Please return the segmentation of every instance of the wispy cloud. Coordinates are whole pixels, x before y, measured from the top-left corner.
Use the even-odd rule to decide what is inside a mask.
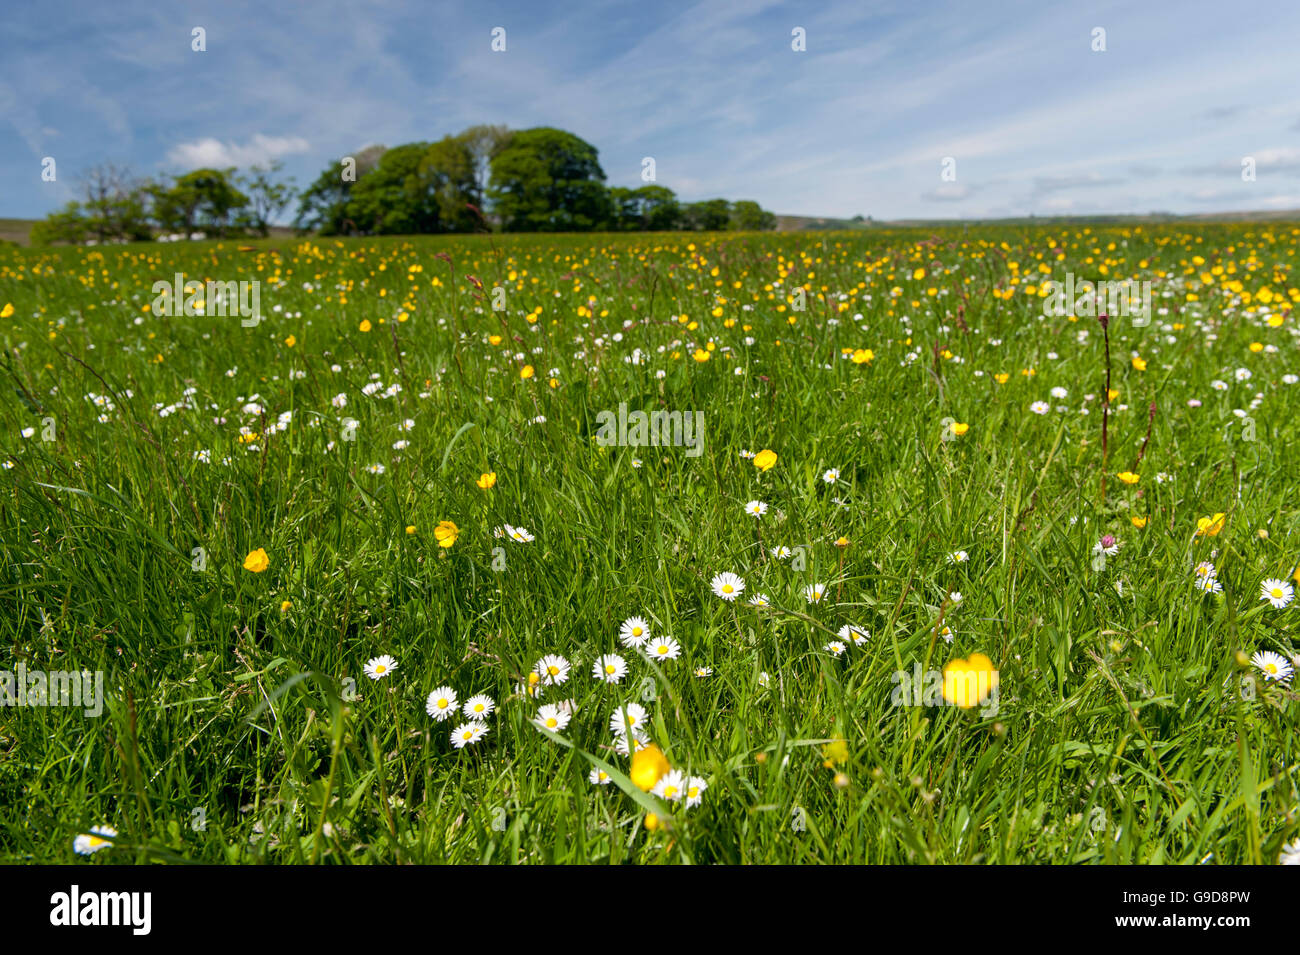
[[[185,170],[207,167],[221,168],[230,166],[244,168],[256,165],[263,166],[272,161],[291,155],[308,152],[311,147],[309,142],[301,137],[282,137],[268,136],[258,133],[245,144],[222,142],[214,138],[206,138],[193,142],[177,144],[166,153],[168,162]]]

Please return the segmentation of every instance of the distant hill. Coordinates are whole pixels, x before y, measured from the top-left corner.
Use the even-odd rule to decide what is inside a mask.
[[[980,219],[907,219],[899,220],[845,219],[791,215],[777,215],[777,231],[855,230],[860,229],[952,226],[990,224],[1006,225],[1033,224],[1153,224],[1171,222],[1258,222],[1300,221],[1300,209],[1289,210],[1241,211],[1179,215],[1171,213],[1154,212],[1140,215],[1124,214],[1062,216],[1032,216]]]

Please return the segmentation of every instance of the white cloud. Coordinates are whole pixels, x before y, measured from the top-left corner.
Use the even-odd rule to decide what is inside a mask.
[[[223,142],[210,137],[187,143],[179,144],[168,151],[167,158],[169,162],[185,169],[234,167],[245,168],[255,165],[263,165],[275,159],[288,155],[308,152],[311,147],[307,140],[300,137],[280,137],[268,136],[258,133],[244,145],[233,142]]]

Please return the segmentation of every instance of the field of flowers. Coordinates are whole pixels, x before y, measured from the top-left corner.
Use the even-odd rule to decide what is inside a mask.
[[[214,242],[0,250],[0,549],[0,860],[275,862],[1016,862],[1269,863],[1300,860],[1295,576],[1300,558],[1300,435],[1291,408],[1300,397],[1300,227],[1052,225],[784,234],[675,234]],[[1044,308],[1068,281],[1151,283],[1146,315],[1085,301]],[[188,280],[257,283],[258,314],[228,314],[229,292],[161,295]],[[57,674],[82,674],[80,705],[58,705]]]

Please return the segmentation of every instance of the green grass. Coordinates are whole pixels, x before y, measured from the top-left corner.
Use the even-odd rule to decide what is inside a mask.
[[[105,823],[121,834],[95,861],[313,862],[1270,863],[1297,833],[1297,696],[1286,686],[1243,680],[1238,651],[1297,653],[1296,612],[1259,601],[1261,578],[1290,578],[1300,554],[1295,413],[1296,318],[1271,328],[1225,281],[1295,302],[1298,228],[1277,223],[1136,228],[1008,227],[826,234],[333,240],[0,251],[2,366],[0,469],[0,670],[102,670],[107,696],[99,719],[65,707],[0,708],[0,861],[71,862],[74,836]],[[1051,276],[1150,278],[1159,296],[1150,327],[1113,322],[1108,463],[1101,463],[1103,338],[1096,320],[1045,317],[1031,285]],[[645,699],[653,737],[673,766],[708,781],[699,807],[670,806],[628,784],[608,724],[618,703]],[[986,653],[1000,672],[998,710],[892,705],[893,674]],[[152,283],[179,271],[194,279],[260,280],[264,320],[151,314]],[[598,446],[595,415],[623,403],[635,408],[704,412],[704,449]],[[439,684],[497,701],[486,740],[460,751],[423,705]],[[541,701],[574,700],[569,728],[549,737],[530,724],[537,705],[516,687],[547,652],[572,662],[570,680]],[[681,642],[682,658],[656,663],[618,644],[619,623],[635,614]],[[592,660],[617,651],[629,664],[621,686],[595,682]],[[847,622],[872,635],[837,659],[822,649]],[[708,582],[727,569],[746,579],[744,598],[724,604]],[[1192,567],[1213,560],[1224,594],[1197,592]],[[385,653],[399,662],[386,680],[364,678],[364,662]],[[1122,547],[1097,570],[1091,548],[1108,532]],[[453,547],[438,547],[433,528],[448,519],[461,529]],[[1219,535],[1196,537],[1197,518],[1226,513]],[[492,535],[505,522],[534,533],[528,545]],[[765,473],[740,454],[767,448],[780,459]],[[617,770],[616,785],[591,785],[594,760]],[[271,557],[264,574],[241,567],[256,547]],[[825,746],[844,738],[847,758],[828,769]],[[371,379],[403,389],[389,398],[361,393]],[[824,602],[810,607],[802,589],[828,583]],[[751,498],[770,505],[759,521],[742,512]],[[803,547],[798,559],[773,560],[775,546]],[[506,288],[506,311],[491,310],[492,287]],[[875,360],[858,365],[843,350],[870,348]],[[805,286],[806,311],[791,310],[793,286]],[[293,412],[287,429],[265,436],[281,412]],[[943,420],[970,424],[954,441]],[[760,590],[774,607],[746,604]]]

